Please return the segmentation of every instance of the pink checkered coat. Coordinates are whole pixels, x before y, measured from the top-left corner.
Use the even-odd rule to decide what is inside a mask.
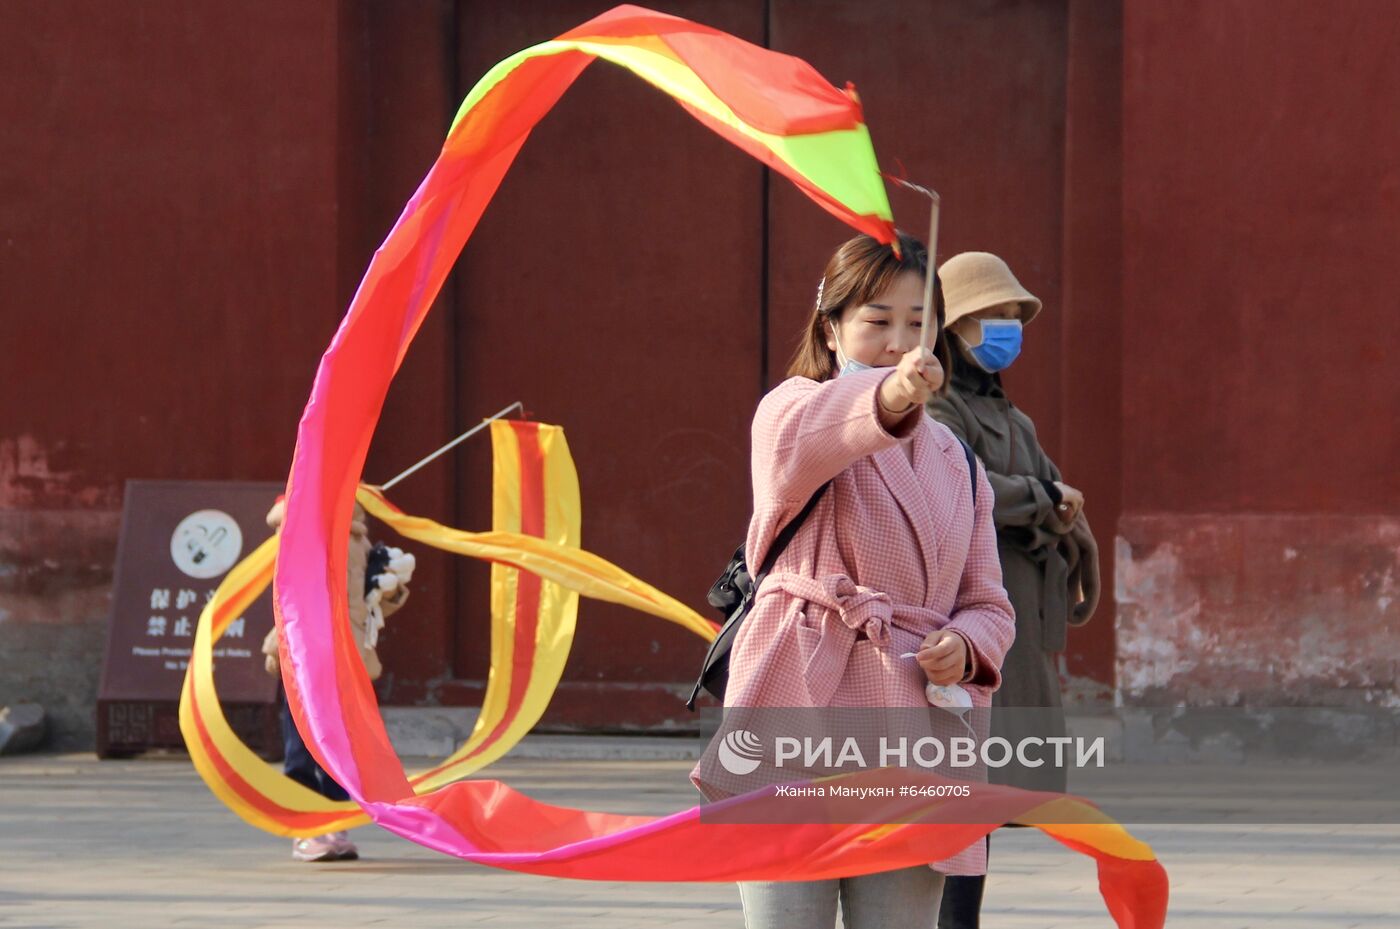
[[[927,707],[924,671],[900,653],[916,651],[928,633],[944,628],[959,632],[971,646],[975,674],[965,685],[976,707],[987,707],[1000,682],[1000,664],[1014,636],[1014,619],[1002,580],[992,516],[993,491],[979,468],[975,510],[965,450],[948,429],[920,412],[890,434],[878,420],[876,392],[889,371],[886,367],[819,382],[797,376],[780,384],[761,401],[752,426],[754,509],[745,548],[749,565],[761,564],[775,535],[825,482],[835,479],[766,579],[732,647],[725,705],[750,707],[871,706]],[[985,872],[985,847],[981,842],[934,867],[953,875]],[[724,793],[701,763],[691,777],[711,799]],[[913,466],[900,442],[912,442]]]

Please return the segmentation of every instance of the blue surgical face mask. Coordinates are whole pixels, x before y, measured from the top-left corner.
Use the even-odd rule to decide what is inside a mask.
[[[1022,324],[1020,320],[980,320],[982,335],[982,341],[979,345],[970,347],[970,353],[979,366],[989,373],[999,372],[1010,366],[1018,356],[1022,347]]]
[[[858,372],[872,369],[873,366],[849,358],[844,354],[838,329],[834,323],[832,325],[833,335],[836,346],[837,361],[840,366],[838,377]]]

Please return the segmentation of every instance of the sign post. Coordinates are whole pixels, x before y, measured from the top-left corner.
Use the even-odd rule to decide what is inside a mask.
[[[225,574],[270,533],[264,518],[283,485],[269,482],[131,481],[127,483],[115,573],[115,586],[97,706],[97,754],[101,757],[124,757],[152,748],[181,748],[185,745],[178,726],[178,704],[198,617]],[[215,672],[225,713],[234,731],[262,757],[275,761],[281,752],[278,718],[278,680],[266,673],[260,644],[273,625],[270,591],[232,623],[215,647]]]

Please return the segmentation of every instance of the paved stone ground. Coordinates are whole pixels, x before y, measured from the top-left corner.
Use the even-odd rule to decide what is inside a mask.
[[[591,883],[542,878],[489,869],[449,859],[370,827],[356,833],[364,858],[356,863],[308,865],[291,862],[288,843],[246,827],[211,797],[183,756],[100,763],[85,754],[0,758],[0,926],[42,929],[202,926],[210,929],[301,926],[522,927],[740,927],[743,921],[733,885]],[[1233,825],[1141,826],[1132,831],[1152,844],[1172,876],[1171,926],[1195,929],[1400,927],[1400,825]],[[1089,929],[1112,926],[1099,897],[1092,863],[1031,829],[996,834],[984,921],[988,929]],[[690,806],[697,797],[685,778],[689,761],[620,759],[627,752],[541,751],[527,739],[520,754],[492,767],[492,774],[543,800],[577,807],[658,814]]]

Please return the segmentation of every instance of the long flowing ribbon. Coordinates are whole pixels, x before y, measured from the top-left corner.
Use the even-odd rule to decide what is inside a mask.
[[[351,500],[391,380],[444,278],[530,130],[586,65],[599,56],[622,66],[671,95],[708,127],[765,162],[850,225],[890,240],[889,214],[856,100],[825,83],[808,65],[711,29],[634,7],[621,7],[493,69],[468,97],[437,160],[376,255],[321,363],[299,429],[288,485],[287,513],[275,573],[275,608],[284,643],[284,680],[294,716],[314,755],[377,824],[421,844],[466,859],[522,871],[607,880],[721,880],[830,877],[903,867],[947,857],[1003,822],[1034,816],[1044,798],[1008,789],[988,789],[994,802],[981,826],[911,821],[874,829],[839,824],[723,825],[701,821],[699,807],[657,819],[548,807],[491,780],[457,782],[418,796],[393,752],[348,630],[345,567]],[[1165,922],[1166,874],[1147,848],[1115,824],[1089,819],[1072,833],[1046,824],[1043,830],[1097,860],[1104,899],[1120,927],[1157,927]],[[748,795],[730,801],[732,807],[756,802]]]
[[[491,666],[483,705],[468,741],[440,764],[408,777],[414,791],[421,794],[479,771],[509,751],[538,722],[557,686],[574,637],[577,594],[619,603],[675,623],[707,639],[714,636],[714,625],[677,601],[612,564],[579,548],[580,512],[577,475],[561,428],[533,423],[493,422],[493,532],[469,533],[401,512],[374,487],[360,486],[356,499],[373,515],[407,538],[447,551],[492,561]],[[200,617],[180,705],[181,727],[194,764],[212,792],[248,823],[274,834],[302,836],[355,827],[370,821],[356,803],[331,801],[269,768],[231,729],[219,703],[213,672],[213,649],[223,632],[270,584],[279,539],[274,535],[227,575]]]

